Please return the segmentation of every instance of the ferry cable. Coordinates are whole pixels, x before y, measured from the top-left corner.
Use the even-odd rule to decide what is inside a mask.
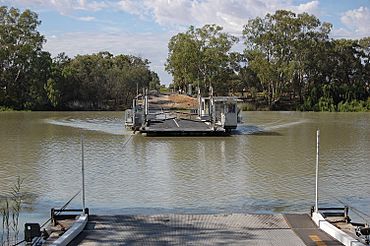
[[[364,217],[361,215],[367,216],[365,217],[370,218],[370,216],[367,214],[354,207],[348,206],[351,210],[365,222],[366,222],[363,227],[358,225],[356,226],[355,233],[356,235],[362,243],[363,242],[363,240],[365,245],[369,245],[369,230],[368,232],[369,221]],[[344,205],[345,205],[344,202],[337,198],[335,198],[336,200]]]
[[[352,206],[348,206],[353,212],[354,213],[367,223],[369,224],[369,221],[370,215],[367,214]],[[344,202],[339,199],[334,197],[337,201],[341,203],[342,205],[347,206]]]
[[[56,215],[59,215],[69,204],[81,191],[80,189],[74,196],[61,207],[60,211],[58,211]],[[43,228],[47,223],[51,221],[52,218],[50,218],[39,227],[42,228]]]
[[[26,241],[24,239],[20,241],[12,245],[12,246],[16,246]]]
[[[133,133],[132,135],[130,135],[129,139],[124,143],[122,148],[125,148],[126,146],[132,138],[134,135]]]

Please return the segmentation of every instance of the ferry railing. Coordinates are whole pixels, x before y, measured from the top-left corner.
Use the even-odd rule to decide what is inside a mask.
[[[24,242],[28,245],[38,245],[47,237],[45,228],[47,224],[51,222],[55,226],[58,220],[63,219],[70,218],[74,218],[82,213],[88,214],[89,212],[88,208],[82,209],[67,209],[67,207],[71,202],[73,200],[80,194],[81,190],[80,190],[60,208],[51,208],[51,214],[50,218],[40,225],[39,223],[26,223],[24,227],[24,239],[12,246],[19,245]],[[71,212],[81,212],[78,214],[71,214]]]

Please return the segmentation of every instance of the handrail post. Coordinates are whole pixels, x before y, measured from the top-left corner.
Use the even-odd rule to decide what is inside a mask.
[[[316,155],[316,184],[315,201],[315,212],[318,213],[318,198],[319,200],[318,192],[318,188],[319,182],[318,178],[319,174],[319,145],[320,131],[318,128],[317,133],[317,138]]]
[[[81,166],[82,171],[82,200],[83,210],[84,212],[86,207],[85,204],[85,179],[84,175],[85,177],[84,162],[84,138],[82,134],[81,137],[81,144],[82,154],[81,152],[82,156],[81,155],[82,159],[82,163],[81,161],[82,167]]]

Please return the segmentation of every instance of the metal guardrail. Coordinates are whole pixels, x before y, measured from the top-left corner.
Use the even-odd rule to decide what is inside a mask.
[[[349,213],[349,207],[347,206],[343,206],[345,207],[319,207],[318,210],[324,217],[343,217],[344,220],[348,223],[350,222]],[[312,206],[311,211],[311,218],[312,216],[312,215],[315,210],[314,206]]]
[[[38,245],[38,241],[39,243],[43,237],[41,230],[43,228],[51,221],[54,226],[57,220],[61,218],[57,216],[63,216],[63,212],[67,211],[68,212],[88,212],[90,211],[86,208],[85,210],[81,209],[68,209],[66,208],[75,197],[76,199],[77,195],[82,191],[79,191],[59,209],[53,208],[51,210],[51,217],[40,226],[40,224],[36,223],[26,223],[25,226],[24,234],[25,238],[21,241],[15,244],[15,245],[19,245],[21,243],[26,242],[26,244],[31,245]],[[76,216],[75,214],[74,217]]]
[[[87,214],[89,214],[89,210],[87,207],[84,211],[84,209],[62,209],[52,208],[51,211],[51,222],[54,226],[57,225],[59,219],[60,220],[69,219],[73,219],[77,216],[81,215],[82,213]]]

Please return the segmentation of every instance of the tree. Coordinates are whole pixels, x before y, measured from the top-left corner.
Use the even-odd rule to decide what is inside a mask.
[[[4,105],[20,109],[27,108],[32,108],[34,105],[30,100],[37,98],[41,103],[40,95],[35,95],[35,88],[39,87],[38,83],[46,83],[43,74],[34,74],[35,66],[40,65],[40,60],[48,59],[46,53],[41,51],[45,38],[36,30],[40,23],[37,14],[29,10],[21,12],[17,9],[3,6],[0,9],[0,86],[3,90],[3,94],[0,99],[0,103]],[[37,75],[42,77],[37,79]]]
[[[318,47],[317,43],[327,41],[331,26],[326,23],[321,24],[319,20],[315,17],[306,13],[298,15],[290,11],[282,10],[277,10],[274,15],[268,14],[263,19],[258,17],[249,21],[245,26],[243,32],[246,48],[244,51],[248,59],[248,63],[253,71],[256,73],[261,83],[262,88],[266,91],[268,103],[270,106],[275,102],[279,100],[282,94],[286,92],[291,88],[298,91],[301,97],[302,91],[300,90],[306,86],[304,84],[307,73],[307,65],[314,49]]]
[[[100,52],[100,53],[89,55],[79,55],[69,61],[64,63],[62,71],[65,86],[59,86],[64,107],[69,108],[78,107],[82,109],[97,109],[120,108],[130,106],[132,98],[137,94],[137,88],[148,88],[151,81],[155,85],[159,84],[159,78],[155,73],[149,70],[149,61],[138,57],[127,55],[122,55],[114,56],[108,52]]]
[[[222,27],[215,25],[206,25],[201,28],[195,28],[191,25],[186,33],[180,33],[172,37],[169,43],[169,53],[166,65],[166,70],[172,74],[174,79],[174,85],[182,88],[186,88],[187,84],[191,84],[205,88],[212,84],[216,92],[224,92],[225,88],[222,88],[229,79],[231,74],[229,57],[231,48],[239,39],[222,31]]]
[[[78,55],[71,60],[63,52],[53,59],[49,53],[41,49],[45,40],[37,29],[40,24],[37,14],[29,10],[21,12],[17,9],[3,6],[0,10],[0,105],[17,109],[30,109],[34,110],[51,109],[102,109],[122,107],[126,107],[131,104],[131,99],[135,96],[137,87],[142,88],[158,88],[160,83],[157,74],[149,70],[149,61],[138,57],[127,55],[114,56],[108,52],[101,52],[90,55]]]
[[[160,88],[160,78],[159,80],[158,74],[152,71],[151,70],[150,75],[149,90],[159,90]]]

